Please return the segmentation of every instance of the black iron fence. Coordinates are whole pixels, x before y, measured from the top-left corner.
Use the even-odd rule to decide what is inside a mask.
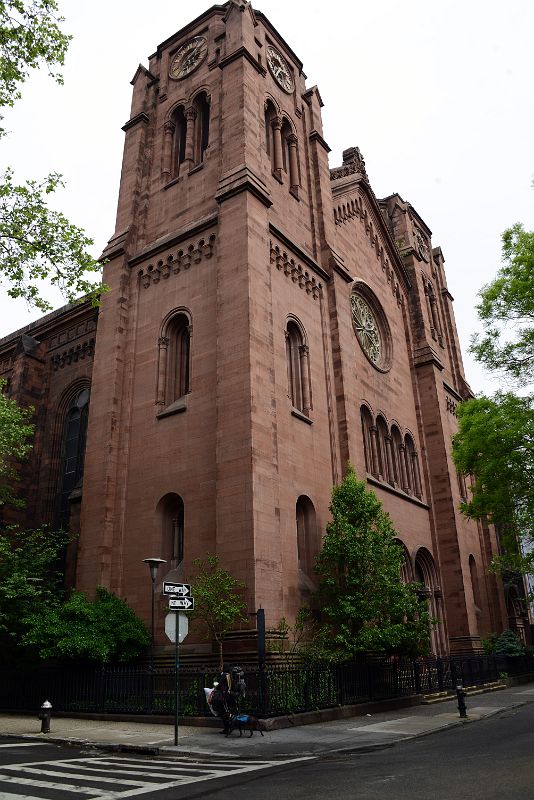
[[[478,656],[410,660],[393,658],[363,657],[346,664],[329,666],[317,665],[280,666],[244,670],[247,687],[246,697],[241,710],[261,716],[273,716],[454,689],[458,683],[468,686],[475,686],[498,680],[503,674],[514,675],[534,673],[534,658],[529,656],[514,657]],[[175,674],[172,668],[151,668],[145,665],[124,665],[99,667],[47,666],[28,668],[0,668],[0,709],[36,711],[45,699],[51,702],[56,712],[70,712],[174,715],[175,689]],[[204,687],[211,687],[216,674],[214,670],[183,668],[179,675],[179,713],[183,716],[206,716],[210,713],[205,700]]]

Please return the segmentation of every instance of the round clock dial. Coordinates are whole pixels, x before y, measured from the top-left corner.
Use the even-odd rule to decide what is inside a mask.
[[[284,56],[270,44],[267,48],[267,61],[269,69],[275,80],[285,92],[290,93],[294,90],[294,83],[290,68]]]
[[[359,342],[367,358],[375,365],[379,365],[382,358],[382,339],[379,326],[374,314],[370,307],[360,295],[353,294],[351,300],[352,314],[354,329]]]
[[[176,52],[171,61],[169,72],[171,77],[177,79],[181,79],[185,77],[195,70],[202,62],[207,54],[207,42],[205,38],[199,36],[192,39],[185,44]]]

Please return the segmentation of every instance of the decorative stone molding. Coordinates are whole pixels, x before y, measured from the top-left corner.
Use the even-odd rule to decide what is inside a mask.
[[[353,147],[343,151],[343,162],[342,166],[330,170],[330,179],[335,180],[355,174],[359,174],[366,183],[370,183],[369,182],[364,159],[358,147]]]
[[[182,249],[178,250],[176,254],[171,253],[154,263],[152,263],[138,271],[138,276],[144,288],[147,288],[153,284],[157,284],[161,280],[167,280],[172,274],[177,275],[183,270],[188,270],[193,264],[197,264],[204,259],[209,259],[212,257],[216,238],[215,234],[211,234],[209,237],[200,239],[196,244],[190,244]]]
[[[95,341],[93,338],[64,351],[56,354],[51,357],[51,363],[54,371],[87,358],[92,358],[94,354],[94,349]]]
[[[49,339],[48,350],[49,352],[58,348],[63,347],[67,344],[77,339],[88,335],[96,329],[96,319],[92,318],[84,321],[80,322],[75,325],[61,331],[53,336]]]
[[[393,296],[396,298],[398,305],[402,306],[404,303],[404,297],[394,271],[387,256],[383,245],[381,244],[379,235],[375,232],[373,221],[364,205],[363,200],[361,196],[357,196],[334,208],[334,218],[336,226],[344,224],[351,219],[359,219],[362,224],[365,228],[365,232],[386,276],[387,281],[391,288]]]
[[[296,261],[271,240],[270,245],[270,263],[275,265],[278,270],[288,277],[308,294],[312,296],[314,300],[320,297],[322,290],[322,284]]]

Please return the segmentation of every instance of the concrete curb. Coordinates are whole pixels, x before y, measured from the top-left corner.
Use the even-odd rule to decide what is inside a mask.
[[[45,734],[28,734],[2,733],[1,737],[20,739],[27,741],[46,742],[74,747],[81,747],[110,752],[117,752],[156,756],[164,754],[204,760],[222,758],[229,760],[235,759],[241,761],[245,760],[256,761],[258,756],[246,756],[225,752],[208,755],[205,751],[196,751],[192,749],[178,749],[170,745],[157,746],[100,742],[72,737],[49,736]],[[492,717],[502,712],[517,709],[534,702],[534,696],[505,707],[496,708],[475,719],[470,718],[453,720],[449,724],[410,735],[403,735],[398,738],[385,742],[369,743],[364,745],[335,748],[328,748],[313,751],[305,750],[294,752],[276,753],[268,756],[269,760],[279,760],[290,758],[306,757],[311,758],[323,758],[327,756],[347,755],[371,752],[390,748],[403,742],[439,733],[462,725],[475,723]]]

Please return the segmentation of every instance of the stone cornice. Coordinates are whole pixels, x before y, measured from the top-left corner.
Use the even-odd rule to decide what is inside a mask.
[[[269,222],[269,232],[278,238],[279,241],[289,249],[327,284],[331,280],[327,272],[308,254],[300,247],[296,244],[282,231],[273,224]]]
[[[195,236],[200,233],[216,225],[218,221],[218,212],[214,213],[157,240],[128,260],[129,267],[132,267],[185,240]]]
[[[243,46],[234,51],[220,60],[217,65],[221,70],[231,63],[242,58],[246,60],[255,68],[258,73],[264,77],[267,75],[266,70],[254,57],[247,48]]]
[[[268,188],[264,181],[245,165],[241,165],[232,172],[223,176],[219,182],[219,186],[215,198],[216,202],[220,204],[226,200],[242,192],[247,191],[254,195],[261,202],[268,208],[272,205],[272,200]]]
[[[441,371],[444,371],[444,366],[438,355],[429,344],[428,345],[415,349],[414,354],[414,367],[419,368],[431,364]]]
[[[444,388],[456,401],[461,402],[463,399],[459,393],[449,384],[444,380],[443,383]]]
[[[312,130],[309,135],[310,142],[316,142],[321,145],[328,154],[331,150],[331,149],[320,133],[316,130]]]
[[[57,326],[65,326],[65,319],[81,321],[84,318],[94,316],[95,320],[98,315],[98,308],[92,306],[89,300],[78,304],[70,304],[62,307],[48,314],[41,319],[34,322],[8,335],[0,340],[0,354],[16,346],[21,336],[27,333],[40,341],[49,338]]]
[[[147,124],[149,123],[149,117],[145,112],[141,112],[129,120],[122,126],[122,130],[126,132],[127,131],[141,122]]]

